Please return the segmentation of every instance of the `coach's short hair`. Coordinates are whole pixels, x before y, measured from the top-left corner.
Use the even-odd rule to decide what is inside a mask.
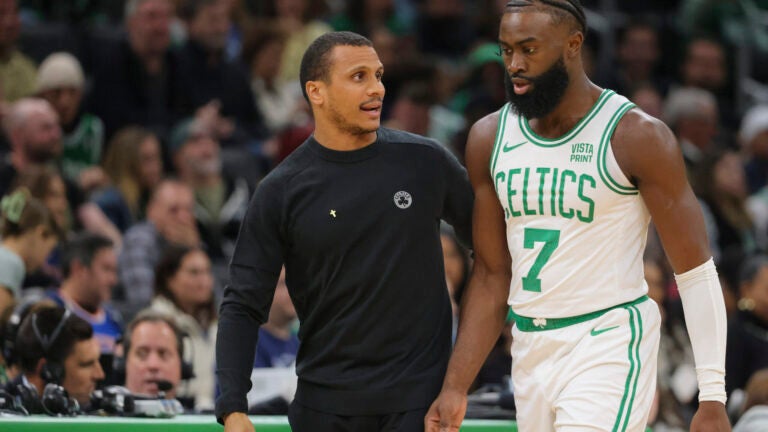
[[[305,52],[302,59],[300,67],[300,83],[303,95],[308,102],[309,100],[306,91],[306,83],[309,81],[320,81],[327,82],[329,77],[328,73],[331,67],[330,53],[334,47],[341,46],[372,47],[373,45],[369,39],[359,34],[347,31],[340,31],[326,33],[315,39]]]

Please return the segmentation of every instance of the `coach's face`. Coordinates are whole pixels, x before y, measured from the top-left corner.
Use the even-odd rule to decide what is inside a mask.
[[[329,54],[330,60],[330,70],[328,74],[328,82],[318,82],[319,87],[317,96],[320,108],[334,126],[343,132],[354,135],[365,135],[375,132],[380,126],[382,103],[385,93],[385,89],[382,81],[383,67],[376,52],[373,47],[361,46],[335,46]]]

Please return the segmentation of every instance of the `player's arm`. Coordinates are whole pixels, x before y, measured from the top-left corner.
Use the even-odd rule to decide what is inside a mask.
[[[229,269],[230,280],[225,289],[220,309],[216,347],[216,375],[221,391],[216,400],[215,413],[218,421],[225,425],[225,432],[254,430],[245,413],[248,411],[247,394],[251,386],[250,378],[255,354],[259,328],[267,319],[283,260],[284,252],[280,219],[282,207],[282,194],[278,192],[274,180],[263,180],[258,187],[243,221]]]
[[[425,418],[426,431],[448,430],[457,431],[466,411],[466,395],[471,384],[501,332],[508,310],[507,302],[511,273],[511,261],[507,247],[504,214],[497,197],[489,169],[489,164],[495,137],[498,112],[483,118],[473,125],[469,135],[465,157],[470,181],[475,195],[472,229],[475,259],[467,290],[463,296],[456,344],[451,357],[441,393]]]
[[[727,326],[723,296],[709,248],[701,208],[687,180],[681,151],[672,132],[662,122],[636,109],[628,112],[618,125],[612,140],[612,148],[622,170],[637,187],[648,209],[674,271],[683,304],[686,322],[693,348],[700,391],[700,407],[691,430],[729,430],[724,407],[725,399],[724,374],[726,335]]]

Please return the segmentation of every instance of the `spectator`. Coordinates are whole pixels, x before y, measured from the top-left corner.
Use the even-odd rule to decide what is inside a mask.
[[[182,334],[172,317],[148,310],[137,315],[127,326],[123,348],[125,357],[124,365],[125,379],[125,385],[131,392],[150,395],[157,395],[159,391],[158,382],[165,381],[171,384],[171,388],[164,392],[167,399],[175,398],[184,373],[183,352],[184,345]]]
[[[280,77],[287,82],[299,80],[299,72],[302,55],[311,42],[321,35],[332,30],[330,26],[313,14],[310,5],[311,0],[268,0],[265,5],[264,18],[275,23],[289,36],[281,58]]]
[[[113,243],[105,237],[90,233],[84,232],[67,241],[63,247],[61,268],[64,278],[58,290],[49,292],[49,297],[59,305],[67,308],[90,324],[93,328],[95,337],[99,344],[100,352],[110,362],[114,354],[116,342],[122,333],[122,317],[107,305],[111,298],[111,293],[117,281],[117,261]]]
[[[745,177],[741,159],[737,152],[730,150],[718,150],[710,154],[706,155],[697,168],[694,175],[697,192],[704,210],[712,219],[714,226],[707,227],[710,241],[714,242],[715,248],[719,253],[718,261],[733,254],[737,257],[746,255],[755,252],[756,246],[754,226],[746,204],[748,195]]]
[[[64,177],[78,184],[83,190],[90,191],[104,184],[106,180],[104,172],[98,165],[101,159],[104,137],[104,127],[101,119],[91,113],[83,112],[81,105],[85,83],[83,71],[78,60],[67,52],[58,52],[48,56],[41,64],[37,74],[37,94],[49,102],[57,113],[60,126],[63,131],[63,150],[61,167]]]
[[[180,114],[186,116],[191,116],[199,109],[213,102],[217,109],[211,125],[215,136],[227,146],[250,147],[257,145],[256,140],[264,137],[265,133],[262,115],[258,110],[251,92],[247,75],[240,66],[226,59],[225,51],[228,31],[231,25],[227,5],[221,0],[182,0],[178,15],[184,20],[189,38],[178,53],[179,67],[179,84],[184,90],[181,94],[184,99]]]
[[[138,126],[129,126],[117,132],[111,140],[102,165],[111,182],[110,186],[96,193],[92,199],[96,203],[115,226],[123,233],[137,221],[144,219],[150,195],[163,178],[163,163],[160,143],[155,135],[148,130]]]
[[[128,308],[136,311],[149,305],[154,293],[154,270],[165,248],[171,243],[196,248],[200,243],[200,234],[195,224],[194,213],[194,197],[190,186],[177,180],[163,180],[155,189],[147,206],[147,214],[146,219],[130,228],[125,234],[123,247],[118,259],[119,280],[122,285]]]
[[[411,32],[412,26],[403,12],[403,3],[396,0],[362,0],[346,2],[344,10],[330,19],[330,23],[335,31],[352,31],[370,38],[373,36],[373,29],[380,27],[385,27],[396,36],[403,36]]]
[[[43,307],[29,313],[20,324],[14,349],[22,373],[5,387],[10,394],[21,397],[21,393],[29,394],[31,392],[34,396],[30,402],[38,402],[46,385],[52,383],[61,385],[84,409],[90,404],[90,397],[98,382],[104,378],[104,373],[99,362],[99,348],[91,327],[88,323],[68,310],[60,307]],[[40,404],[34,403],[26,407],[31,413],[44,414],[46,408]]]
[[[741,147],[749,157],[745,166],[750,194],[753,194],[768,185],[768,104],[754,106],[746,112],[742,120],[738,136]]]
[[[768,341],[762,336],[768,332],[768,285],[768,256],[762,255],[757,255],[751,257],[744,262],[740,276],[740,299],[738,303],[739,309],[734,318],[729,322],[726,357],[726,388],[730,394],[737,389],[743,389],[751,375],[761,369],[768,367]]]
[[[718,117],[727,130],[733,130],[738,127],[737,112],[729,78],[727,59],[725,53],[725,49],[719,40],[708,37],[694,37],[686,45],[683,62],[680,69],[682,86],[700,88],[711,92],[716,98],[719,109]]]
[[[746,397],[740,418],[734,427],[733,432],[759,432],[768,429],[768,369],[761,369],[752,374],[747,384],[745,392]]]
[[[173,246],[167,249],[156,269],[155,297],[150,305],[150,309],[169,316],[173,316],[180,329],[189,336],[193,369],[195,377],[181,390],[177,392],[177,396],[194,398],[194,408],[201,411],[213,410],[214,394],[214,365],[217,317],[214,301],[213,286],[213,279],[210,260],[203,250],[194,248]]]
[[[4,99],[8,102],[14,102],[22,98],[30,96],[35,92],[35,83],[36,67],[32,60],[18,50],[16,46],[20,30],[20,21],[17,0],[0,0],[0,88]]]
[[[285,280],[285,268],[283,267],[278,280],[273,301],[270,308],[268,320],[260,328],[253,368],[285,368],[294,366],[299,345],[299,340],[293,329],[297,316],[295,308],[291,300]]]
[[[661,57],[658,31],[651,21],[637,18],[632,20],[620,31],[616,56],[617,62],[616,67],[612,69],[606,83],[606,87],[610,88],[620,94],[628,94],[637,87],[643,85],[650,85],[662,94],[666,93],[670,82],[660,76],[658,68]]]
[[[668,96],[663,109],[663,120],[676,135],[682,151],[689,179],[691,179],[696,166],[701,162],[705,155],[713,150],[715,138],[718,132],[718,108],[717,101],[711,93],[703,89],[697,88],[683,88],[674,90]],[[692,183],[695,191],[697,185]]]
[[[244,216],[251,195],[247,182],[243,179],[233,177],[222,171],[222,165],[219,142],[209,128],[198,120],[187,120],[178,125],[172,133],[170,143],[172,156],[178,179],[190,187],[194,195],[194,215],[197,222],[201,240],[207,247],[207,251],[214,263],[224,268],[232,255],[241,222]]]
[[[151,130],[163,139],[172,123],[179,103],[179,92],[185,90],[178,86],[178,67],[170,49],[170,24],[173,14],[173,3],[169,0],[130,0],[125,2],[125,25],[128,37],[115,43],[107,43],[95,50],[91,74],[93,78],[92,86],[87,97],[87,108],[103,120],[105,127],[105,135],[108,140],[118,130],[127,125],[141,125]]]
[[[24,98],[11,105],[7,115],[4,119],[3,126],[11,148],[11,152],[8,158],[1,163],[0,170],[0,195],[4,195],[11,186],[18,173],[24,172],[28,167],[48,164],[58,159],[62,153],[61,130],[58,124],[58,116],[52,106],[45,100],[38,98]]]
[[[309,121],[308,107],[301,94],[301,89],[298,81],[284,81],[280,75],[282,54],[285,50],[288,36],[281,31],[274,25],[265,25],[254,29],[244,46],[242,54],[243,62],[250,72],[252,90],[259,110],[263,113],[266,126],[271,134],[276,134],[292,126],[301,126]]]
[[[27,189],[19,189],[2,199],[0,203],[0,210],[2,214],[2,221],[0,227],[0,281],[0,296],[0,314],[10,306],[19,298],[23,280],[27,272],[33,272],[43,264],[46,258],[58,241],[59,229],[48,210],[43,203],[31,196]]]
[[[14,183],[17,187],[22,186],[27,187],[33,196],[44,203],[61,229],[65,237],[83,229],[106,236],[117,245],[121,244],[121,236],[119,232],[96,205],[83,200],[83,196],[77,186],[63,178],[56,169],[48,165],[37,165],[30,167],[18,175]]]

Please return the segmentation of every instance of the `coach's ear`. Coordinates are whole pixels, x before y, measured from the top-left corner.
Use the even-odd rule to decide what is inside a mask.
[[[325,97],[324,93],[325,87],[324,82],[320,81],[307,81],[305,85],[305,90],[311,105],[317,105],[319,106],[323,104]]]

